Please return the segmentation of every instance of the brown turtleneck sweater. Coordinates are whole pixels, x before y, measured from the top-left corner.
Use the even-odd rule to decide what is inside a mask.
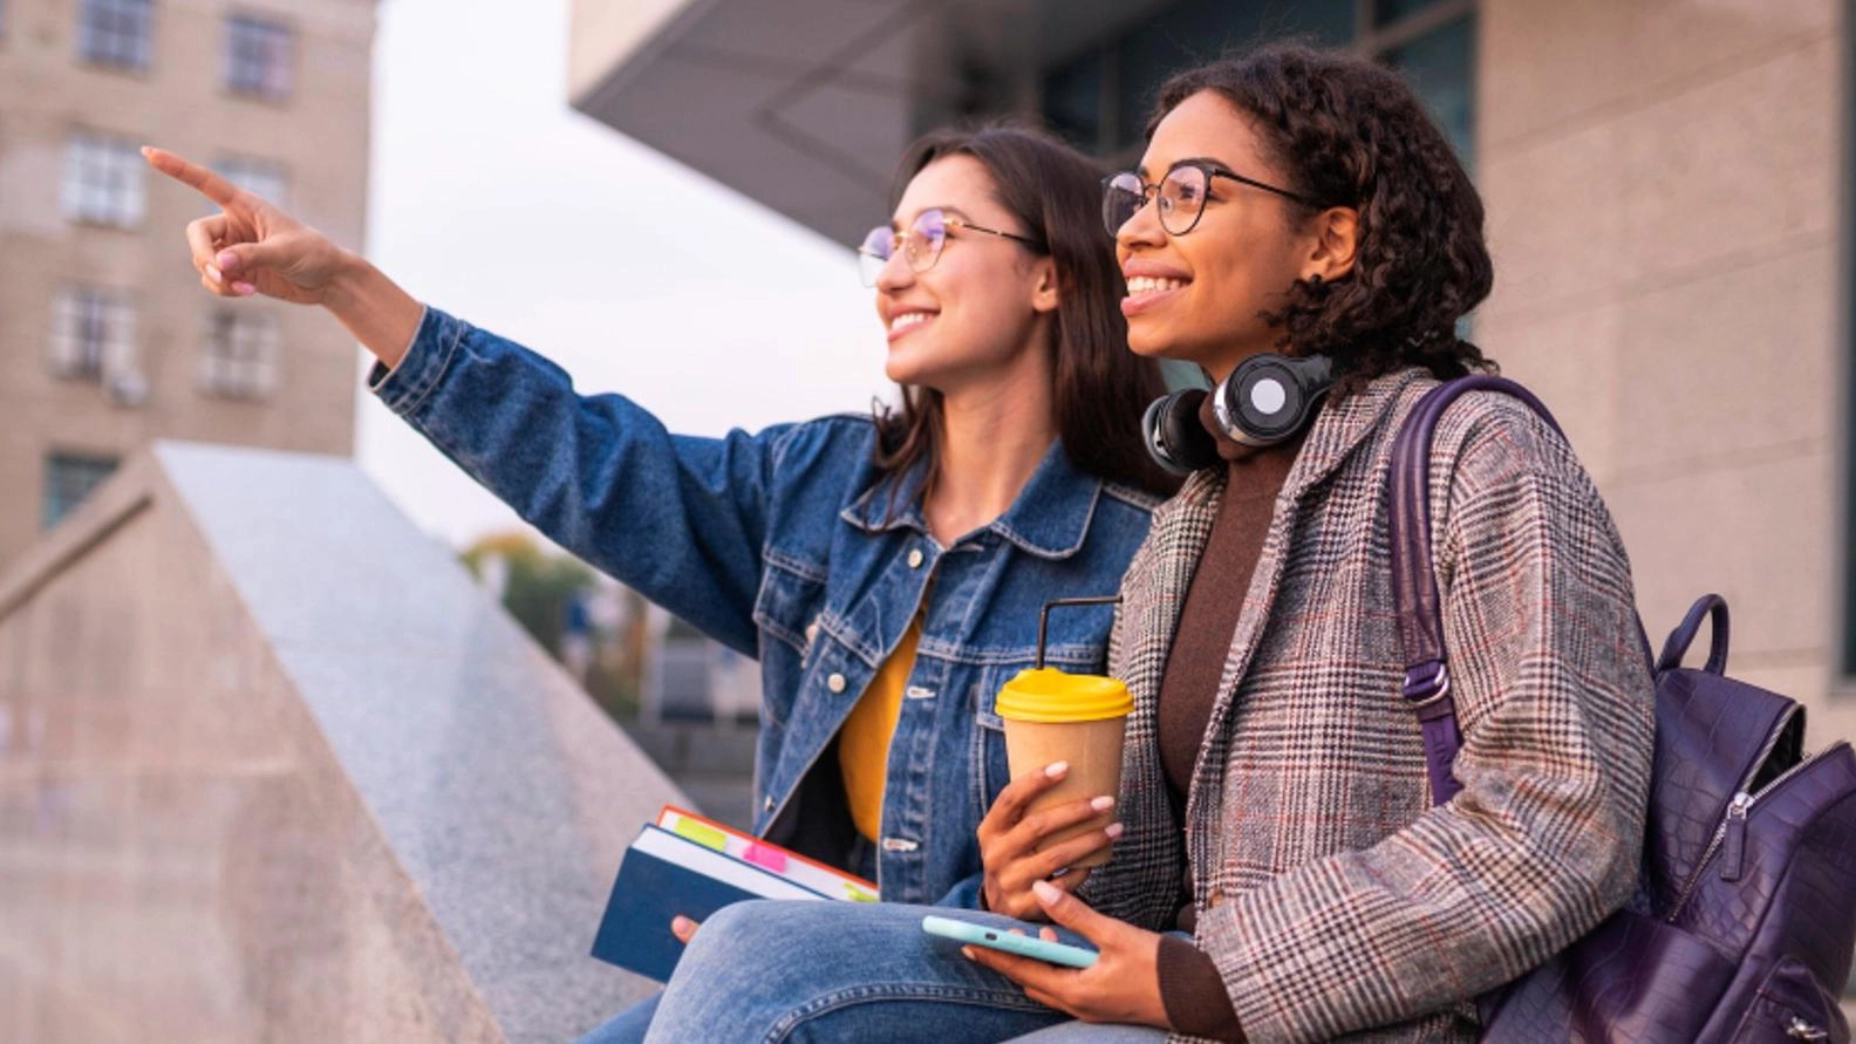
[[[1216,700],[1241,609],[1272,519],[1275,504],[1308,429],[1285,443],[1259,450],[1230,439],[1216,425],[1208,396],[1201,410],[1201,421],[1213,435],[1229,473],[1206,546],[1198,562],[1174,636],[1158,700],[1158,741],[1163,769],[1177,822],[1182,822],[1191,779]],[[1159,985],[1169,1020],[1178,1032],[1241,1044],[1247,1040],[1215,964],[1208,955],[1183,938],[1163,935],[1158,960]],[[1182,887],[1179,928],[1190,933],[1195,927],[1190,867]]]

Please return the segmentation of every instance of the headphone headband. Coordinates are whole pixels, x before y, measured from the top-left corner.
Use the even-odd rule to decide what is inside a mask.
[[[1196,389],[1174,393],[1151,404],[1143,414],[1143,432],[1150,455],[1163,469],[1180,476],[1218,463],[1217,441],[1198,418],[1206,394],[1212,395],[1213,414],[1221,430],[1234,441],[1254,447],[1267,447],[1288,440],[1301,431],[1332,384],[1332,362],[1324,356],[1289,357],[1266,352],[1247,359],[1209,393]]]

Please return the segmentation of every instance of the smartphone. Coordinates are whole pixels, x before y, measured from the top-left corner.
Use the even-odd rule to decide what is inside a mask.
[[[1007,930],[960,920],[930,915],[923,918],[923,930],[930,934],[1068,967],[1085,968],[1092,966],[1100,956],[1097,951],[1067,944],[1047,941],[1030,934],[1014,934]]]

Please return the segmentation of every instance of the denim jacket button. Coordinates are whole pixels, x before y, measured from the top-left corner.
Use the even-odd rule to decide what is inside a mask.
[[[762,807],[764,811],[770,812],[774,809],[775,802],[772,796],[768,796],[763,799]]]
[[[835,694],[840,694],[845,691],[847,684],[845,677],[839,673],[832,673],[827,680],[827,686],[830,691]]]
[[[920,567],[925,559],[921,549],[917,548],[911,550],[907,557],[908,564],[911,569],[915,569]]]

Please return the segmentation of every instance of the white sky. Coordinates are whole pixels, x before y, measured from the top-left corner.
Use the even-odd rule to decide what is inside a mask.
[[[845,410],[866,411],[873,395],[892,395],[882,370],[884,338],[851,252],[569,109],[566,100],[567,0],[383,0],[376,44],[368,254],[379,267],[421,299],[533,348],[564,366],[582,391],[620,391],[654,412],[674,431],[709,435]],[[515,516],[360,389],[356,453],[364,468],[421,528],[458,547],[484,532],[520,525]]]

